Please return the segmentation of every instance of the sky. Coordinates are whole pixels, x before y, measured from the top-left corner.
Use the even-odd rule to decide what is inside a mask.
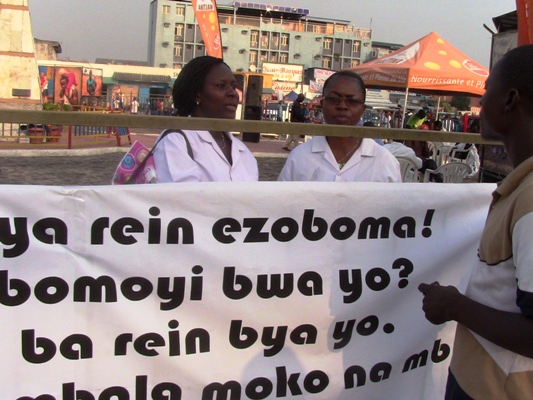
[[[300,0],[266,1],[256,0],[257,3],[280,5],[310,9],[310,16],[349,21],[357,27],[373,29],[372,40],[406,45],[434,31],[464,54],[488,68],[490,61],[491,34],[484,28],[483,24],[496,31],[491,18],[516,10],[516,0],[327,0]],[[94,62],[96,58],[109,58],[147,61],[149,13],[150,0],[28,0],[34,37],[43,40],[49,40],[61,43],[62,51],[58,58],[76,61]],[[233,4],[232,0],[218,0],[218,4]]]

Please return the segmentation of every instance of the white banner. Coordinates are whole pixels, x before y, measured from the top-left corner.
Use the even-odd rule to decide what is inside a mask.
[[[437,280],[464,288],[477,247],[494,184],[424,184],[259,182],[255,183],[216,183],[91,187],[4,186],[0,198],[0,239],[2,258],[0,273],[0,386],[3,399],[132,399],[390,399],[421,400],[442,398],[453,339],[454,323],[435,327],[424,319],[417,284]]]

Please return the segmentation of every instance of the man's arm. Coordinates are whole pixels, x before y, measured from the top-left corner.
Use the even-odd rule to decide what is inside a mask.
[[[454,286],[441,286],[437,284],[423,284],[419,285],[418,290],[424,294],[423,307],[426,317],[432,324],[440,324],[452,320],[462,324],[482,337],[499,346],[526,357],[533,358],[533,318],[527,317],[521,314],[497,310],[477,302],[463,295]]]

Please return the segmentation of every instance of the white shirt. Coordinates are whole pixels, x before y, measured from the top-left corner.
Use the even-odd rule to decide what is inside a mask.
[[[341,170],[325,137],[317,136],[292,150],[283,169],[278,177],[278,181],[306,181],[339,182],[401,182],[401,177],[399,164],[395,157],[388,151],[371,139],[363,139],[360,146]]]
[[[180,133],[171,133],[166,136],[158,143],[154,152],[154,160],[158,183],[177,182],[252,181],[258,181],[258,169],[256,160],[248,148],[239,140],[235,138],[230,134],[226,134],[227,144],[232,143],[232,156],[233,164],[229,163],[216,142],[208,131],[197,131],[183,130],[187,137],[191,146],[194,160],[189,157],[185,140]]]
[[[137,100],[133,100],[131,104],[131,113],[132,113],[136,114],[138,111],[139,102]]]
[[[395,157],[404,157],[414,162],[418,170],[422,167],[422,160],[418,157],[416,155],[413,149],[401,143],[392,141],[388,143],[383,146],[392,153]]]

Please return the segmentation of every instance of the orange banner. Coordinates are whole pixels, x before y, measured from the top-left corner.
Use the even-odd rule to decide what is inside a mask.
[[[216,0],[192,0],[192,3],[206,49],[208,55],[222,59],[222,47],[218,15],[216,5]]]
[[[518,44],[519,46],[533,43],[533,0],[516,0],[518,21]]]

